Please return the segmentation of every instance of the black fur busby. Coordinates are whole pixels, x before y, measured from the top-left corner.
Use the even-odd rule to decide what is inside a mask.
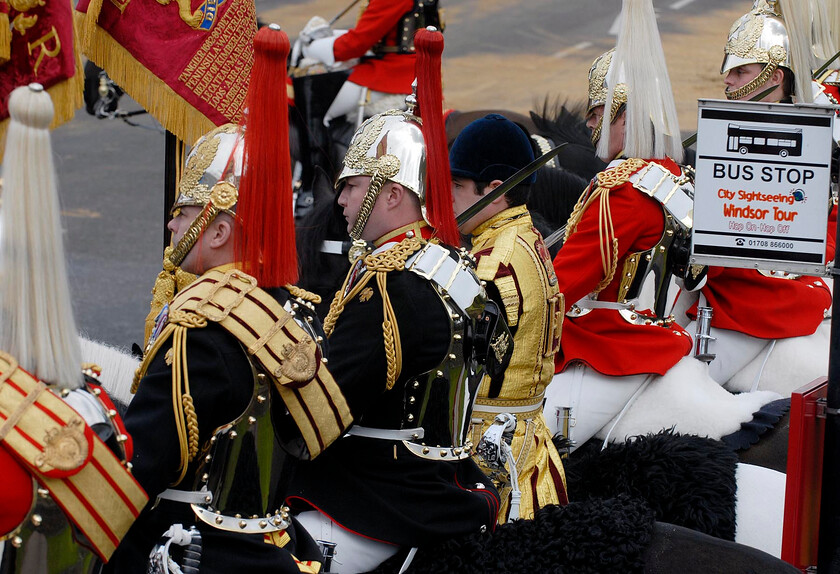
[[[490,114],[473,122],[464,128],[452,144],[449,156],[452,177],[459,177],[481,182],[489,182],[495,180],[505,180],[534,160],[534,153],[527,134],[517,125],[499,114]],[[521,183],[532,184],[536,181],[536,175],[532,174]]]
[[[735,497],[736,489],[735,472],[739,457],[725,443],[707,438],[664,431],[659,433],[636,437],[625,442],[610,444],[602,451],[600,441],[591,441],[574,452],[564,465],[568,484],[568,491],[573,500],[585,500],[592,497],[611,497],[623,494],[643,499],[654,510],[657,520],[682,526],[726,540],[735,540]]]

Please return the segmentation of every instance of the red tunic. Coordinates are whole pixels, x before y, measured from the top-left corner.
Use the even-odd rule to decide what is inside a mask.
[[[589,313],[575,318],[567,317],[563,327],[560,350],[556,360],[556,372],[563,371],[572,361],[581,361],[602,374],[613,376],[623,376],[647,373],[664,374],[692,349],[692,340],[684,330],[674,323],[667,327],[653,325],[636,325],[628,322],[614,309],[592,309]],[[639,191],[628,182],[612,189],[609,194],[609,204],[615,236],[618,241],[617,269],[613,281],[597,296],[600,301],[616,301],[625,259],[633,253],[650,249],[660,240],[664,231],[664,213],[660,203]],[[593,291],[604,276],[600,254],[599,211],[597,201],[584,211],[576,229],[553,260],[560,291],[565,295],[566,311],[575,303]],[[676,175],[680,173],[679,167],[670,159],[656,160]]]
[[[832,304],[831,292],[822,277],[802,276],[795,279],[768,277],[753,269],[710,267],[706,284],[701,291],[713,309],[712,326],[744,333],[757,338],[774,339],[811,335],[816,331]],[[827,230],[826,260],[831,261],[835,256],[837,209],[833,206],[829,214]],[[696,303],[685,313],[692,319],[696,319]]]
[[[812,335],[823,320],[825,310],[831,307],[832,295],[824,281],[820,277],[803,276],[793,279],[767,277],[752,269],[710,267],[707,282],[701,291],[713,309],[712,326],[740,332],[757,338],[772,339]],[[690,318],[696,318],[696,303],[687,313]]]
[[[355,27],[335,40],[333,50],[336,61],[343,61],[361,57],[384,37],[386,46],[397,46],[397,25],[403,15],[414,8],[414,0],[370,0],[369,4],[362,14]],[[415,77],[415,54],[386,53],[381,57],[367,59],[356,65],[348,80],[376,91],[399,94],[410,94],[412,83]]]

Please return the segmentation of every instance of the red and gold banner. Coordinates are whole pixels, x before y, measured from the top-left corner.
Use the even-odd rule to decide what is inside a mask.
[[[15,88],[34,82],[42,84],[51,95],[55,109],[54,127],[72,119],[75,112],[83,104],[83,77],[80,59],[76,47],[71,0],[0,0],[0,25],[8,18],[8,24],[0,27],[0,158],[2,154],[5,138],[5,132],[8,121],[8,97]],[[4,62],[6,53],[9,59]],[[6,31],[10,36],[3,36]]]
[[[229,122],[239,122],[253,60],[253,38],[256,32],[256,16],[254,0],[79,0],[76,17],[84,53],[107,72],[111,78],[176,136],[189,144],[214,127]]]

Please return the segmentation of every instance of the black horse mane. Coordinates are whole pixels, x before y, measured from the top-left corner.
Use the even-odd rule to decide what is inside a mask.
[[[319,316],[324,317],[335,291],[349,268],[349,261],[346,255],[324,253],[320,250],[325,240],[347,241],[348,237],[345,220],[341,208],[337,203],[335,194],[330,183],[330,178],[321,168],[317,168],[313,185],[314,203],[312,210],[303,217],[296,225],[296,241],[299,269],[299,286],[322,296],[322,303],[315,306]]]
[[[532,121],[536,128],[535,134],[549,139],[556,145],[565,142],[569,144],[558,154],[558,160],[561,166],[588,181],[605,168],[606,164],[596,156],[595,148],[590,140],[590,130],[586,127],[584,118],[585,104],[581,103],[570,104],[566,101],[562,102],[558,100],[552,102],[547,97],[538,111],[531,111],[530,116]]]

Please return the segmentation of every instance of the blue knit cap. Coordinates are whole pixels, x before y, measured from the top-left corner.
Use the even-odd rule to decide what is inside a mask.
[[[488,182],[499,179],[503,181],[534,160],[534,154],[527,135],[518,125],[498,114],[491,114],[472,122],[464,128],[453,143],[449,154],[449,158],[452,177],[460,177],[482,182]],[[536,181],[536,174],[532,174],[521,183],[532,184]]]

